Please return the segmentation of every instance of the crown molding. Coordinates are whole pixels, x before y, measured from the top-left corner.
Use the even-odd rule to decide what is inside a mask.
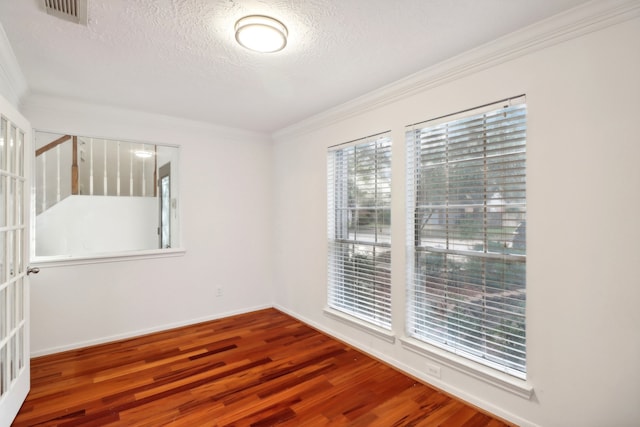
[[[30,92],[22,102],[22,111],[27,117],[32,116],[42,117],[50,115],[63,114],[71,115],[77,118],[76,122],[81,123],[88,118],[93,119],[101,117],[108,123],[118,123],[126,129],[150,127],[168,127],[174,129],[180,129],[187,134],[194,134],[207,135],[213,140],[226,140],[242,142],[248,142],[271,143],[271,138],[268,134],[241,129],[228,127],[212,123],[130,109],[118,106],[94,103],[72,98],[67,98],[36,92]],[[89,134],[78,129],[70,129],[61,124],[58,128],[47,126],[40,128],[41,124],[36,121],[32,125],[40,130],[63,133],[78,133],[98,137],[124,137],[125,135],[115,135],[103,134],[97,135]]]
[[[594,0],[531,25],[427,68],[402,79],[280,130],[272,134],[273,139],[277,140],[307,133],[381,107],[407,97],[501,64],[540,50],[614,25],[640,16],[640,0],[612,0],[608,1]]]
[[[2,25],[0,23],[0,91],[13,105],[18,106],[28,91],[28,87],[27,82],[19,66],[17,59]]]

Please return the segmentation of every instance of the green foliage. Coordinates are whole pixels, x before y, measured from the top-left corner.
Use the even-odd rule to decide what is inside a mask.
[[[440,253],[422,252],[418,258],[417,266],[428,299],[421,309],[431,318],[441,318],[439,325],[431,323],[432,337],[441,337],[440,341],[451,346],[464,349],[480,357],[498,360],[516,368],[522,363],[526,341],[524,317],[525,303],[525,264],[481,257],[453,255]],[[505,303],[510,309],[504,311]]]

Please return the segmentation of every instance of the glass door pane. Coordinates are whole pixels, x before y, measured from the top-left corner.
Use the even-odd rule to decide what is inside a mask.
[[[25,190],[29,188],[26,178],[28,172],[25,166],[25,146],[29,145],[30,125],[4,98],[0,97],[0,425],[10,425],[25,398],[29,388],[29,358],[28,305],[29,295],[26,260],[28,245],[28,217],[25,205],[28,200]]]

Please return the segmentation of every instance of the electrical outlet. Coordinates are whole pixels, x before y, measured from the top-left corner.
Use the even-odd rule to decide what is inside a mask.
[[[426,367],[426,373],[430,376],[437,378],[441,378],[441,368],[437,366],[429,364],[427,364]]]
[[[219,297],[223,296],[223,291],[222,287],[217,287],[216,290],[216,296]]]

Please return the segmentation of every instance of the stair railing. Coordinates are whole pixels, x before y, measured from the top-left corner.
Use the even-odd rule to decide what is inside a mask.
[[[89,188],[83,192],[80,182],[81,176],[80,163],[86,160],[79,157],[78,136],[63,135],[35,151],[36,159],[40,158],[41,163],[35,166],[40,169],[40,175],[36,184],[38,205],[36,206],[38,214],[44,211],[62,200],[68,195],[108,195],[108,178],[116,176],[115,189],[112,195],[134,195],[134,186],[141,197],[157,197],[157,147],[153,144],[153,152],[150,152],[153,157],[152,173],[148,169],[144,159],[134,160],[136,156],[132,147],[141,144],[127,143],[117,141],[103,140],[102,165],[102,191],[95,191],[94,179],[99,178],[94,176],[94,164],[96,156],[94,156],[94,142],[92,138],[88,138],[89,151],[88,170],[88,182],[84,185]],[[62,147],[71,139],[71,167],[70,182],[63,183],[61,166],[63,162]],[[52,153],[54,153],[55,177],[54,182],[55,190],[51,191],[48,187],[52,185],[48,175],[47,163]],[[107,143],[117,143],[117,153],[113,162],[108,161]],[[128,156],[127,160],[129,172],[129,176],[121,179],[121,161],[122,156]],[[136,160],[141,162],[142,173],[134,175],[134,166]],[[153,191],[147,194],[147,180],[153,180]],[[121,144],[125,144],[131,150],[126,150],[128,154],[121,154]],[[54,193],[53,201],[49,196],[50,192]],[[123,189],[123,185],[128,184],[128,188]],[[63,161],[68,165],[69,160]],[[66,152],[63,156],[69,156]]]

